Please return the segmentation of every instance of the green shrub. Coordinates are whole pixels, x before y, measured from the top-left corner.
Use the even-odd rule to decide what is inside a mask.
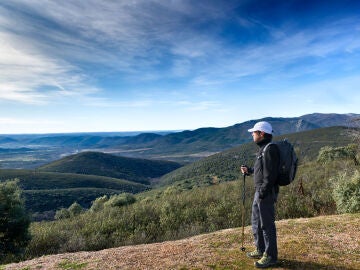
[[[96,198],[95,201],[92,202],[92,207],[91,205],[90,211],[95,212],[96,212],[100,211],[104,209],[104,203],[108,201],[109,199],[107,195],[104,195],[104,196]]]
[[[60,252],[62,246],[66,239],[71,238],[71,234],[69,231],[63,230],[60,231],[60,227],[50,223],[46,224],[46,226],[43,222],[36,224],[39,226],[31,226],[31,233],[33,237],[26,250],[26,257],[35,257],[40,256],[43,254],[52,254]],[[56,221],[61,222],[62,220]]]
[[[123,193],[118,195],[112,195],[105,203],[104,201],[104,206],[117,207],[119,207],[131,204],[135,202],[136,200],[135,196],[133,194],[127,193]]]
[[[55,219],[58,220],[63,219],[70,218],[71,215],[70,214],[69,210],[64,208],[61,209],[57,211],[56,210]]]
[[[303,196],[299,194],[293,193],[288,193],[283,195],[283,197],[280,193],[280,198],[277,204],[277,219],[289,219],[303,217],[313,217],[316,213],[311,198],[308,196]]]
[[[341,147],[334,147],[326,146],[321,148],[318,155],[317,160],[318,161],[325,164],[327,163],[335,160],[346,159],[352,160],[354,162],[354,166],[359,164],[357,157],[357,153],[358,147],[356,144],[349,144],[349,145]]]
[[[352,176],[348,176],[348,174],[339,174],[337,178],[332,180],[334,182],[333,197],[336,203],[338,213],[355,213],[360,212],[360,173],[357,169]]]
[[[77,216],[84,212],[85,210],[79,203],[75,202],[73,204],[68,207],[70,208],[61,208],[60,210],[56,211],[55,217],[55,221],[56,220],[66,219],[72,217]]]
[[[18,185],[18,180],[8,181],[0,184],[0,212],[1,216],[0,221],[0,262],[5,262],[10,261],[22,254],[24,249],[30,240],[30,236],[28,232],[30,221],[28,214],[25,211],[25,207],[24,202],[21,196],[21,191]]]

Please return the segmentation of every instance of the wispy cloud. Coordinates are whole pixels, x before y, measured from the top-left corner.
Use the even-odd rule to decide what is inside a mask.
[[[70,61],[68,57],[63,57],[62,53],[61,46],[55,46],[51,48],[51,42],[44,37],[51,36],[54,43],[70,43],[71,40],[59,32],[53,31],[47,28],[36,18],[31,18],[25,11],[19,11],[20,7],[13,7],[18,13],[10,9],[6,10],[0,5],[0,13],[1,15],[0,26],[0,99],[32,104],[45,104],[53,100],[65,97],[78,97],[90,95],[98,92],[100,90],[92,85],[93,81],[81,68]]]
[[[187,59],[202,57],[207,57],[220,48],[212,34],[210,29],[203,32],[209,20],[221,18],[224,14],[225,10],[231,8],[226,5],[208,5],[204,2],[182,1],[167,2],[159,1],[116,2],[112,1],[66,1],[62,3],[47,1],[35,2],[18,1],[7,4],[4,12],[7,17],[7,31],[18,32],[26,43],[34,44],[42,53],[63,59],[69,63],[80,62],[106,66],[126,75],[137,74],[141,72],[153,73],[154,67],[160,68],[166,60],[172,66],[171,56],[176,56]],[[157,74],[157,76],[147,76],[147,78],[157,78],[164,75]],[[179,75],[176,67],[173,75]]]
[[[21,37],[14,34],[4,32],[0,32],[0,99],[8,100],[32,104],[43,104],[49,102],[51,99],[77,95],[87,95],[98,91],[95,87],[91,86],[86,83],[86,76],[77,70],[77,68],[66,62],[61,59],[51,57],[26,44],[26,40]]]

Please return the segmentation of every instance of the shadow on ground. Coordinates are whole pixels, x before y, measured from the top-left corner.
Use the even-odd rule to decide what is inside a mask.
[[[335,270],[357,270],[354,268],[349,267],[334,265],[326,265],[313,262],[307,262],[292,260],[279,259],[278,266],[273,268],[277,269],[275,268],[294,269],[309,270],[313,269],[316,270],[320,269]]]

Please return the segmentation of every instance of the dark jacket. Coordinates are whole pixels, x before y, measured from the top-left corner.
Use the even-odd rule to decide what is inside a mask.
[[[263,150],[267,144],[272,141],[269,139],[265,139],[258,143],[259,149],[254,165],[254,168],[250,171],[254,173],[254,180],[256,191],[260,192],[259,193],[259,198],[262,199],[274,192],[278,194],[279,187],[276,182],[278,176],[279,160],[279,152],[277,146],[273,144],[271,144],[267,147],[265,152],[263,154]]]

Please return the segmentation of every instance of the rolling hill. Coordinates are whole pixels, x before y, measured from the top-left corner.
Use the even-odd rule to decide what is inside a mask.
[[[150,179],[157,178],[167,173],[180,167],[181,165],[175,162],[151,160],[132,158],[123,157],[97,152],[82,152],[82,153],[71,155],[46,165],[39,167],[38,170],[44,172],[74,173],[78,174],[82,174],[103,176],[123,179],[144,184],[150,184]]]

